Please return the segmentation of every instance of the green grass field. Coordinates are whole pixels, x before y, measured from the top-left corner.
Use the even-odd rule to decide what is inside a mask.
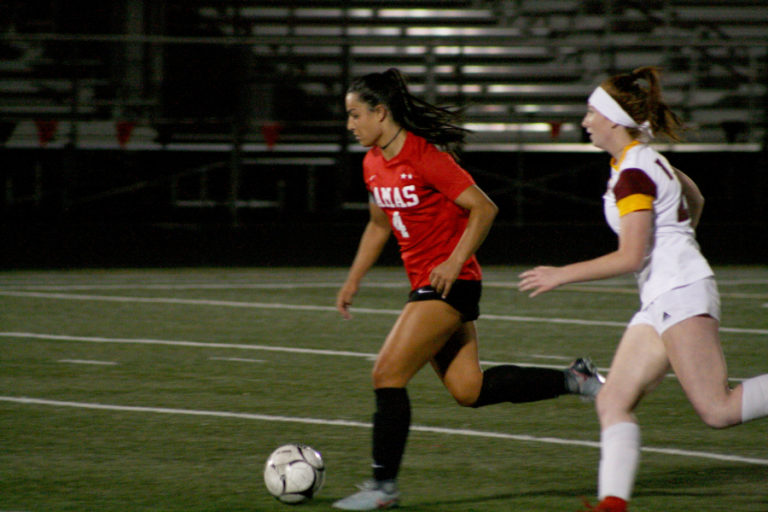
[[[263,464],[271,450],[288,441],[306,442],[322,452],[327,465],[327,481],[320,495],[299,510],[324,510],[368,476],[373,398],[369,376],[372,360],[408,292],[402,269],[375,268],[356,300],[353,320],[343,321],[332,306],[346,269],[278,269],[92,270],[0,273],[0,511],[289,511],[266,493],[262,479]],[[574,511],[596,492],[599,428],[592,405],[572,396],[526,405],[503,404],[476,410],[459,408],[427,367],[408,386],[413,406],[413,426],[401,474],[402,504],[407,510],[437,512],[533,511]],[[708,430],[696,417],[672,376],[640,405],[644,447],[632,510],[665,512],[768,511],[768,420],[721,431]],[[575,356],[590,355],[606,369],[624,325],[638,304],[631,279],[569,287],[531,300],[514,288],[519,268],[487,268],[481,317],[481,358],[486,365],[502,362],[563,367]],[[768,370],[768,268],[717,268],[723,302],[723,342],[733,382]]]

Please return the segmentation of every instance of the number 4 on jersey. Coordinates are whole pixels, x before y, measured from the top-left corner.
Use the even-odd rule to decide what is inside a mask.
[[[392,215],[391,221],[393,228],[400,232],[402,238],[409,238],[410,236],[406,227],[400,215],[400,211],[395,211]]]

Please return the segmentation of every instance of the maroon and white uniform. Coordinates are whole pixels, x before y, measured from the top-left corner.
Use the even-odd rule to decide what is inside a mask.
[[[608,224],[618,235],[621,216],[633,211],[650,210],[654,216],[649,251],[644,260],[643,268],[636,274],[643,306],[648,305],[661,295],[673,289],[713,276],[713,272],[700,251],[688,214],[687,207],[680,183],[667,159],[649,146],[636,141],[625,148],[620,159],[612,162],[612,172],[604,198],[604,210]]]

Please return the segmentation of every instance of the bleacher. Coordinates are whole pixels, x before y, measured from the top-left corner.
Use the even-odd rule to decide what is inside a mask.
[[[765,136],[768,9],[764,1],[655,0],[651,1],[503,0],[403,1],[383,7],[373,0],[253,2],[223,2],[216,0],[168,1],[163,22],[151,31],[125,33],[125,26],[94,27],[85,35],[58,32],[53,9],[19,13],[21,1],[0,37],[0,124],[13,127],[5,142],[9,146],[38,144],[36,119],[59,120],[55,145],[75,133],[79,144],[91,143],[117,146],[116,122],[127,119],[136,125],[128,144],[215,143],[232,139],[232,123],[238,123],[244,143],[264,143],[263,124],[280,123],[280,141],[296,143],[337,143],[344,140],[343,90],[349,78],[395,66],[406,72],[414,92],[434,102],[464,107],[476,143],[531,142],[582,142],[581,120],[586,96],[605,74],[654,63],[664,68],[664,83],[670,103],[694,129],[691,136],[696,142],[762,142]],[[182,79],[203,82],[189,87],[202,96],[186,95],[175,110],[167,106],[169,95],[162,80],[172,81],[174,69],[189,67]],[[235,117],[227,96],[234,91],[215,81],[246,82],[245,120]],[[136,55],[143,79],[125,76],[131,66],[119,61]],[[239,76],[221,64],[244,68]],[[201,59],[176,62],[181,54]],[[140,13],[150,17],[146,5]]]
[[[702,243],[718,246],[734,260],[766,261],[756,252],[739,250],[738,234],[766,240],[765,164],[768,51],[768,8],[763,0],[402,0],[385,4],[377,0],[116,0],[4,0],[0,2],[0,142],[5,160],[0,168],[3,255],[8,265],[142,264],[152,261],[204,264],[279,264],[331,239],[338,247],[354,245],[366,216],[366,191],[358,178],[363,150],[347,132],[343,101],[346,86],[354,77],[396,66],[407,74],[413,92],[431,102],[462,107],[472,131],[462,162],[501,209],[487,253],[503,257],[549,239],[554,257],[568,249],[589,252],[604,234],[598,195],[604,185],[605,157],[584,139],[580,125],[588,94],[606,75],[653,63],[662,67],[667,100],[692,128],[685,143],[661,148],[706,191],[708,208]],[[96,248],[95,239],[116,256],[110,258]]]

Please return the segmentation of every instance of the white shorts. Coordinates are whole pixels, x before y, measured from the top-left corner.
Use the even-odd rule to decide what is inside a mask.
[[[719,321],[721,314],[719,293],[714,277],[709,277],[681,287],[675,288],[661,295],[634,315],[628,325],[648,324],[655,328],[659,335],[672,326],[689,318],[700,315],[708,315]]]

